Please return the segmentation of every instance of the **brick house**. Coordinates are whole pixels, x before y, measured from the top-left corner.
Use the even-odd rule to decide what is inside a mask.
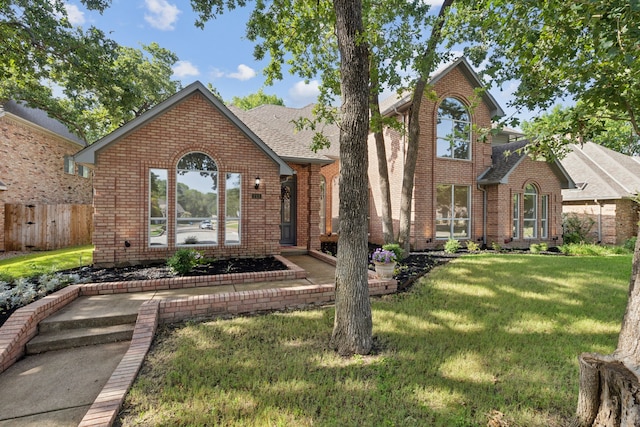
[[[27,228],[24,223],[13,224],[13,219],[6,218],[5,211],[8,207],[18,205],[22,208],[33,211],[45,206],[62,205],[90,205],[92,201],[92,182],[89,168],[77,167],[73,161],[73,154],[86,145],[84,141],[69,132],[63,124],[49,117],[44,111],[31,108],[14,101],[9,101],[0,107],[0,183],[0,250],[51,249],[54,242],[39,243],[31,240],[29,228],[43,228],[35,233],[44,236],[50,235],[53,222],[41,223],[32,211]],[[17,235],[27,241],[6,241],[17,227]],[[88,241],[75,243],[89,243],[91,234],[86,234]],[[82,225],[90,230],[90,223]]]
[[[274,132],[257,118],[237,110],[235,114],[197,81],[144,114],[76,154],[75,160],[94,169],[94,264],[99,265],[118,265],[166,259],[180,247],[196,248],[213,257],[265,256],[280,253],[282,245],[293,245],[309,249],[319,249],[320,213],[322,192],[320,167],[333,161],[294,142],[288,131]],[[260,137],[269,138],[269,146]]]
[[[518,149],[524,146],[523,141],[492,145],[491,135],[484,141],[479,138],[478,130],[491,128],[491,117],[504,115],[501,108],[487,91],[478,93],[482,83],[465,58],[461,58],[436,71],[430,82],[434,97],[426,97],[422,100],[420,146],[417,162],[412,213],[411,246],[417,250],[441,247],[449,238],[489,245],[494,243],[504,247],[529,247],[530,243],[544,242],[552,246],[561,244],[562,233],[561,220],[562,199],[560,190],[572,187],[572,182],[558,162],[535,161]],[[405,161],[406,136],[388,128],[385,132],[386,151],[389,169],[394,227],[397,233],[403,168]],[[381,199],[378,176],[376,148],[371,134],[369,148],[370,208],[370,241],[379,244],[383,242],[381,222]],[[385,100],[381,106],[382,113],[395,118],[406,127],[411,103],[411,94]]]
[[[622,244],[628,239],[637,235],[639,218],[638,205],[633,199],[637,197],[640,191],[640,160],[614,151],[592,142],[587,142],[581,146],[572,144],[571,150],[561,162],[576,184],[576,188],[563,190],[563,212],[567,215],[574,215],[583,220],[590,220],[592,224],[590,238],[593,242],[616,245]]]

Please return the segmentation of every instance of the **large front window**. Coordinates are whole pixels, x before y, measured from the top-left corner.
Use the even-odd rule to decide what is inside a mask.
[[[149,179],[149,246],[167,246],[167,211],[168,171],[165,169],[150,169]]]
[[[218,175],[216,162],[206,154],[194,152],[186,154],[178,162],[176,172],[176,245],[215,245],[218,241]]]
[[[442,101],[438,110],[437,127],[437,156],[443,158],[461,159],[468,160],[471,158],[471,120],[466,108],[461,102],[453,98],[447,98]]]
[[[241,228],[241,174],[237,173],[226,173],[225,196],[225,244],[240,244]]]
[[[523,237],[526,239],[533,239],[538,237],[537,231],[538,217],[538,194],[535,186],[529,184],[525,189],[523,200]]]
[[[442,185],[437,185],[437,192],[436,221],[436,239],[468,239],[470,236],[470,214],[471,210],[470,191],[470,186]]]

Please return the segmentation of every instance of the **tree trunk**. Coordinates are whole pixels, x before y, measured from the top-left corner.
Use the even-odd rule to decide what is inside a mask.
[[[438,19],[435,23],[426,50],[421,57],[421,70],[413,94],[408,128],[408,143],[402,184],[398,242],[408,255],[410,248],[411,214],[411,207],[413,199],[414,179],[419,146],[420,128],[419,120],[420,114],[420,108],[424,92],[427,86],[427,80],[435,67],[436,54],[435,50],[440,40],[446,12],[455,0],[445,0],[440,8]]]
[[[368,220],[368,173],[367,139],[369,123],[368,110],[368,81],[369,77],[368,46],[363,40],[362,5],[360,0],[333,0],[336,17],[336,31],[341,61],[342,117],[340,131],[340,159],[341,165],[339,195],[339,213],[341,224],[336,270],[334,327],[331,340],[332,345],[340,355],[368,354],[372,344],[372,323],[368,284]]]
[[[573,427],[613,427],[640,426],[640,387],[638,366],[640,358],[640,283],[640,229],[635,247],[628,296],[628,302],[623,320],[617,348],[612,355],[583,354],[579,357],[580,367],[580,387],[576,415],[571,425]]]
[[[382,120],[379,102],[379,85],[377,65],[374,60],[371,60],[371,69],[370,73],[371,77],[370,90],[370,108],[372,127],[374,134],[376,148],[381,198],[382,224],[383,238],[385,244],[394,242],[394,237],[389,176],[385,142],[383,132]]]

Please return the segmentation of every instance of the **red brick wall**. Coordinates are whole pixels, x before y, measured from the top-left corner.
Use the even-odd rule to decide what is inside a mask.
[[[306,247],[307,249],[320,250],[320,231],[319,224],[320,218],[321,178],[321,166],[318,164],[289,164],[296,172],[297,204],[296,221],[296,246]]]
[[[8,113],[0,118],[0,179],[7,187],[7,191],[0,190],[0,251],[4,251],[4,204],[11,204],[92,204],[92,179],[64,173],[64,156],[76,154],[82,147]]]
[[[527,156],[509,176],[507,184],[487,186],[488,194],[487,236],[486,240],[488,245],[495,243],[503,247],[527,248],[533,243],[545,242],[550,246],[562,245],[562,200],[560,182],[551,166],[544,161],[534,161]],[[538,191],[538,212],[541,212],[541,195],[548,195],[548,238],[524,239],[520,231],[520,238],[512,240],[513,218],[513,194],[520,193],[520,228],[522,228],[522,199],[525,187],[532,183]]]
[[[190,152],[202,152],[214,159],[218,168],[219,223],[224,225],[225,182],[224,177],[227,172],[242,173],[242,202],[241,244],[226,245],[222,234],[224,227],[220,227],[219,243],[214,246],[192,246],[213,257],[259,256],[279,253],[280,189],[279,166],[263,152],[201,95],[194,94],[166,112],[97,153],[96,168],[94,181],[95,197],[94,263],[101,265],[123,264],[166,259],[175,251],[175,190],[176,186],[175,167],[181,157]],[[148,216],[149,168],[163,168],[169,171],[168,190],[168,246],[163,248],[148,247]],[[261,184],[258,190],[254,189],[254,176],[260,176]],[[131,247],[125,247],[124,241],[130,241]]]
[[[472,197],[471,207],[472,227],[471,236],[474,240],[482,236],[482,194],[476,187],[476,178],[491,165],[491,142],[480,142],[476,134],[472,135],[472,161],[436,158],[436,130],[437,110],[441,101],[448,97],[453,97],[461,101],[469,108],[473,124],[479,127],[489,127],[491,124],[490,109],[481,101],[473,111],[470,107],[476,103],[475,89],[458,69],[454,69],[436,83],[434,89],[439,99],[435,102],[424,98],[421,106],[420,135],[420,144],[415,175],[412,227],[412,247],[417,250],[442,245],[443,241],[435,241],[435,189],[438,184],[470,185]],[[390,129],[385,134],[392,200],[392,209],[394,220],[394,232],[397,236],[400,204],[400,195],[405,154],[405,138]],[[369,173],[372,195],[370,240],[375,243],[382,243],[380,194],[375,144],[371,136],[369,144]],[[408,122],[408,116],[402,116],[397,119]]]
[[[563,213],[570,215],[574,214],[583,219],[590,218],[594,222],[588,237],[590,242],[599,242],[603,244],[616,245],[621,245],[628,239],[637,235],[638,225],[638,208],[636,203],[630,199],[621,199],[617,200],[607,200],[603,201],[599,204],[594,201],[564,202],[563,207]]]
[[[334,209],[337,213],[338,207],[333,205],[333,198],[332,196],[334,192],[338,191],[338,189],[334,187],[334,178],[339,175],[339,161],[335,161],[334,163],[328,165],[322,166],[321,173],[325,179],[325,186],[326,190],[325,195],[325,233],[328,234],[334,233],[338,230],[333,230],[332,223],[332,213]]]

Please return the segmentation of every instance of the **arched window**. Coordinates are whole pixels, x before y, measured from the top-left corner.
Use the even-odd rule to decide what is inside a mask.
[[[185,155],[178,162],[176,170],[176,245],[213,245],[218,243],[218,171],[215,161],[205,153],[193,152]]]
[[[535,186],[529,183],[525,188],[523,199],[523,238],[528,239],[533,239],[538,237],[538,192]]]
[[[437,127],[437,157],[469,160],[471,157],[471,118],[465,106],[458,100],[454,98],[446,98],[441,103],[438,110]]]

